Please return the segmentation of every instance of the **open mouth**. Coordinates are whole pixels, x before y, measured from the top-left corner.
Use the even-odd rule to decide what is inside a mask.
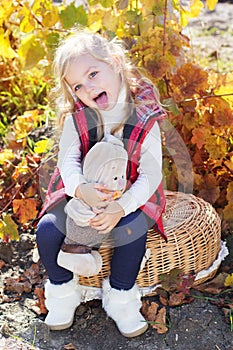
[[[94,98],[94,100],[100,109],[106,109],[108,106],[108,99],[107,94],[104,90],[103,92],[101,92],[98,96]]]

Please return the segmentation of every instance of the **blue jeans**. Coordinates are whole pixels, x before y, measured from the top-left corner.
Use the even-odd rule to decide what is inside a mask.
[[[114,242],[114,248],[113,255],[111,260],[110,283],[113,288],[120,290],[128,290],[132,288],[135,283],[140,267],[140,264],[145,252],[145,248],[148,228],[148,223],[147,218],[141,210],[137,210],[120,220],[117,226],[110,232]],[[70,281],[73,277],[73,273],[61,267],[57,264],[57,256],[65,237],[66,227],[66,215],[64,211],[65,202],[58,205],[42,217],[39,222],[37,227],[36,236],[38,248],[41,260],[44,265],[51,283],[56,284],[61,284]]]

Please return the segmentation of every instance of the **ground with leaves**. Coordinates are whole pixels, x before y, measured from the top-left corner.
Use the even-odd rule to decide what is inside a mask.
[[[197,289],[191,288],[174,293],[170,290],[161,292],[159,296],[144,298],[142,311],[150,324],[149,330],[141,337],[129,340],[122,337],[111,320],[107,318],[98,299],[79,306],[76,313],[74,325],[68,330],[57,332],[50,332],[43,322],[45,315],[43,292],[43,285],[46,277],[43,268],[40,263],[32,263],[33,248],[35,243],[35,237],[29,230],[20,235],[20,241],[9,244],[0,242],[0,350],[33,350],[92,350],[105,349],[172,350],[233,350],[233,332],[233,295],[232,288],[224,288],[222,281],[225,277],[233,272],[233,238],[228,235],[227,240],[230,253],[217,275],[217,279]],[[217,66],[223,57],[227,71],[232,61],[233,50],[232,39],[232,12],[233,4],[219,3],[216,12],[205,14],[192,22],[187,29],[187,35],[192,37],[194,49],[200,49],[200,60],[205,59]],[[229,285],[233,284],[233,280],[229,280]],[[174,307],[175,303],[183,305]]]

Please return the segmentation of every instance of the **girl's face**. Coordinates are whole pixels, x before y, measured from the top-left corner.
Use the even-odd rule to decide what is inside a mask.
[[[111,110],[115,105],[117,101],[121,85],[120,68],[119,62],[116,59],[116,66],[115,71],[112,66],[95,58],[88,54],[85,54],[70,62],[66,76],[66,80],[75,95],[86,105],[92,108],[96,108],[100,110]]]

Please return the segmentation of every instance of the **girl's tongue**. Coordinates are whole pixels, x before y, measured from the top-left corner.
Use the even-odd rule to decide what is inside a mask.
[[[99,109],[103,109],[104,111],[108,106],[108,98],[106,92],[103,92],[99,94],[95,99],[96,104],[98,105]]]

